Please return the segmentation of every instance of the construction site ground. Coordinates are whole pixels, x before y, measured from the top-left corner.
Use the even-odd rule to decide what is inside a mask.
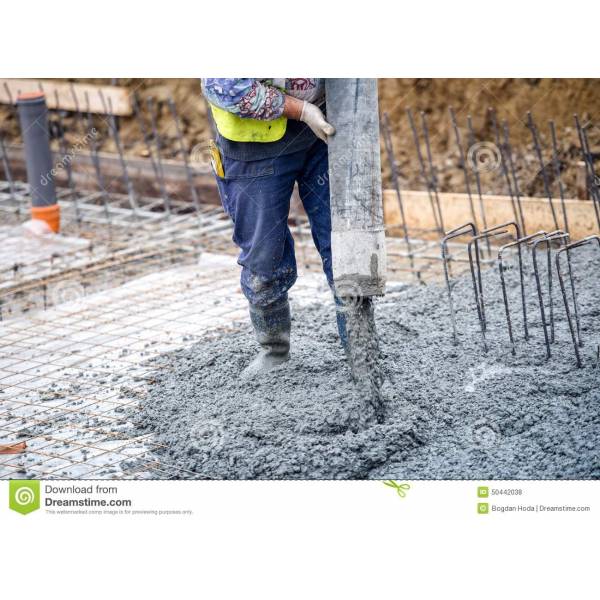
[[[385,372],[386,422],[354,430],[354,412],[367,411],[367,399],[352,383],[335,328],[333,304],[323,286],[310,295],[306,280],[295,295],[291,361],[265,376],[247,383],[236,377],[256,349],[249,326],[163,355],[147,364],[155,370],[139,408],[131,413],[140,433],[156,433],[165,459],[191,477],[248,478],[341,478],[442,479],[600,478],[600,463],[597,453],[600,428],[600,396],[597,346],[585,347],[587,366],[577,370],[565,318],[559,316],[553,352],[556,358],[546,361],[532,278],[528,278],[531,340],[519,344],[516,356],[511,356],[496,271],[487,271],[485,279],[491,348],[487,354],[482,353],[477,321],[469,304],[472,293],[470,277],[464,277],[455,289],[460,332],[458,345],[452,345],[445,287],[392,284],[386,297],[377,303],[376,315]],[[585,316],[584,336],[589,340],[598,340],[597,277],[594,281],[578,276],[580,309]],[[593,260],[597,269],[600,257],[591,251],[575,263],[575,269],[584,274]],[[517,299],[518,286],[514,271],[509,294]]]
[[[242,384],[237,377],[257,349],[240,286],[231,224],[219,204],[205,149],[210,132],[198,80],[119,80],[130,92],[137,91],[146,110],[139,118],[50,110],[52,147],[61,217],[61,235],[38,235],[26,227],[31,199],[26,180],[24,150],[13,106],[0,107],[3,177],[0,193],[0,478],[600,478],[597,452],[600,355],[598,292],[600,201],[596,166],[600,136],[596,108],[599,80],[381,80],[379,86],[382,136],[393,140],[395,157],[382,147],[388,283],[386,296],[375,303],[384,372],[385,422],[357,427],[366,400],[351,380],[336,332],[333,304],[296,190],[289,221],[295,241],[300,278],[292,290],[292,360],[265,377]],[[481,243],[485,313],[475,297],[465,235],[449,242],[452,291],[458,334],[454,344],[440,243],[445,231],[470,222],[474,233],[499,225],[490,239]],[[590,236],[588,246],[572,251],[580,321],[582,366],[578,368],[554,261],[562,244]],[[498,244],[521,237],[530,339],[526,340],[514,246],[499,271]],[[544,244],[538,246],[540,285],[538,292],[532,260],[534,240],[562,228],[546,257]],[[510,127],[510,140],[497,146],[488,107],[497,107],[498,123]],[[512,354],[499,274],[506,278],[515,344]],[[549,118],[557,125],[557,155],[553,156],[547,130]],[[455,132],[448,114],[451,102],[459,122]],[[405,108],[413,108],[417,145]],[[552,336],[552,318],[555,331],[547,358],[544,332]],[[389,177],[393,164],[398,168],[398,188]],[[481,151],[486,161],[471,160],[472,149]],[[537,125],[528,127],[526,111],[534,113]],[[579,113],[580,132],[573,127],[573,112]],[[538,131],[540,144],[532,144],[531,130]],[[461,136],[460,151],[453,142],[453,132]],[[153,96],[152,111],[144,101]]]
[[[67,286],[52,308],[29,311],[0,323],[3,442],[26,442],[27,451],[0,456],[0,477],[71,478],[587,478],[600,476],[598,457],[598,327],[598,278],[584,275],[598,264],[598,255],[588,251],[577,255],[576,274],[585,343],[583,369],[577,369],[564,316],[556,297],[556,339],[551,360],[546,361],[531,271],[528,275],[531,341],[519,340],[515,358],[510,353],[496,270],[485,271],[491,342],[488,354],[482,351],[469,276],[463,275],[455,289],[460,344],[453,346],[444,286],[438,283],[418,284],[412,274],[396,272],[376,310],[385,373],[386,422],[361,430],[352,429],[350,416],[365,402],[352,386],[337,336],[331,295],[308,247],[300,277],[290,296],[293,310],[292,360],[267,376],[242,384],[237,376],[257,348],[249,327],[234,254],[200,253],[194,263],[163,269],[90,294]],[[518,303],[515,272],[508,278],[511,298]]]

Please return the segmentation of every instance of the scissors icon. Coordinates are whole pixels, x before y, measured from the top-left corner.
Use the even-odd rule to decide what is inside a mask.
[[[384,485],[391,487],[395,489],[399,497],[403,498],[406,497],[406,492],[410,489],[410,485],[407,483],[403,483],[399,484],[398,482],[392,480],[383,481]]]

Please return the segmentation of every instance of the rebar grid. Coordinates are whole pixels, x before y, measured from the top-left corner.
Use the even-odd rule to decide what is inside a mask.
[[[131,221],[131,210],[116,207],[122,218],[109,221],[95,219],[95,205],[88,201],[79,204],[77,237],[65,236],[27,240],[16,226],[21,219],[12,207],[7,208],[1,201],[5,199],[0,194],[0,209],[6,209],[15,226],[0,227],[0,318],[7,318],[7,305],[17,308],[16,298],[24,298],[22,310],[31,310],[27,303],[34,294],[41,296],[44,307],[54,304],[52,287],[70,280],[90,290],[98,289],[101,279],[110,279],[110,286],[166,265],[192,262],[204,248],[223,252],[231,251],[231,246],[222,234],[231,232],[231,224],[220,208],[209,206],[200,208],[195,215],[175,214],[167,215],[163,212],[139,211],[136,222]],[[75,216],[72,201],[63,201],[66,209],[63,213],[64,231],[72,233]],[[28,253],[22,252],[27,243],[31,246]],[[117,205],[122,199],[117,196],[112,204]],[[27,203],[27,196],[23,194],[22,202]],[[15,255],[14,248],[22,251]]]
[[[201,272],[198,267],[183,267],[140,279],[118,288],[26,317],[6,321],[2,326],[2,360],[0,364],[0,388],[3,392],[0,419],[3,443],[27,442],[26,455],[9,455],[0,459],[0,476],[5,477],[20,472],[25,476],[75,477],[106,476],[107,464],[122,464],[117,476],[125,478],[133,466],[125,464],[134,458],[137,476],[165,476],[156,465],[147,473],[142,473],[140,463],[155,445],[139,443],[146,438],[122,439],[123,433],[115,432],[115,427],[127,428],[129,416],[120,414],[137,403],[136,397],[155,367],[145,366],[146,361],[164,352],[181,347],[209,331],[233,327],[234,322],[245,317],[244,304],[238,293],[237,269],[234,262],[221,260]],[[80,457],[81,447],[89,457],[103,456],[99,467]],[[75,445],[62,452],[54,447],[59,441]],[[210,308],[201,302],[208,297],[219,303]],[[104,447],[111,441],[119,442],[116,448]],[[67,422],[56,427],[57,418]],[[38,428],[34,435],[27,434],[33,428]],[[52,459],[64,461],[58,464],[52,463]],[[75,434],[67,435],[74,428]]]

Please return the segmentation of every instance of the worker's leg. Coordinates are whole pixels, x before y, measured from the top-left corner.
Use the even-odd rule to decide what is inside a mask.
[[[318,139],[306,153],[306,157],[298,181],[299,194],[308,217],[314,243],[321,257],[324,272],[330,286],[333,286],[333,279],[331,253],[331,224],[330,201],[328,171],[328,158],[327,145]]]
[[[327,145],[319,139],[309,150],[298,181],[299,193],[310,222],[312,236],[316,247],[321,257],[324,272],[330,287],[333,293],[336,306],[336,317],[341,343],[346,349],[347,341],[346,316],[343,303],[335,294],[333,281],[331,245],[331,220],[328,169],[328,156]]]
[[[242,290],[252,306],[267,306],[284,297],[296,280],[296,265],[293,240],[288,225],[290,199],[301,160],[296,154],[258,161],[239,161],[223,157],[225,178],[217,178],[220,195],[224,208],[234,223],[233,240],[240,249],[238,263],[242,266],[241,281]]]
[[[287,222],[289,211],[290,199],[297,173],[302,163],[302,157],[291,155],[274,159],[246,162],[223,158],[225,178],[217,178],[223,206],[235,225],[233,239],[240,249],[238,263],[242,266],[241,287],[250,304],[250,316],[261,350],[254,360],[246,367],[241,376],[249,377],[265,372],[287,360],[289,356],[291,321],[287,292],[296,280],[296,266],[293,241]]]

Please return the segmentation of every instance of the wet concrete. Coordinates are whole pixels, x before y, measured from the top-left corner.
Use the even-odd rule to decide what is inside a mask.
[[[342,305],[339,310],[345,312],[348,343],[347,352],[348,363],[357,394],[364,399],[363,407],[356,411],[354,422],[351,427],[354,432],[377,423],[383,423],[385,419],[386,400],[382,390],[384,377],[381,365],[381,355],[375,321],[375,301],[371,298],[360,296],[349,301]]]
[[[584,368],[577,369],[560,294],[555,283],[556,340],[551,360],[546,361],[535,289],[530,273],[527,278],[531,341],[522,340],[516,271],[506,272],[517,340],[517,356],[510,353],[497,270],[484,273],[490,352],[483,354],[470,277],[461,279],[454,290],[460,345],[453,346],[445,288],[397,285],[376,306],[376,319],[384,378],[385,421],[357,427],[357,417],[365,408],[365,392],[351,382],[343,351],[337,339],[333,306],[316,306],[293,311],[291,361],[250,383],[236,377],[257,350],[250,328],[245,324],[239,332],[215,336],[188,348],[161,356],[152,363],[157,373],[133,418],[138,430],[155,433],[156,441],[166,446],[159,459],[181,470],[181,477],[240,478],[449,478],[489,479],[550,478],[600,478],[600,368],[595,357],[600,337],[600,261],[597,253],[581,252],[574,261],[582,324]]]

